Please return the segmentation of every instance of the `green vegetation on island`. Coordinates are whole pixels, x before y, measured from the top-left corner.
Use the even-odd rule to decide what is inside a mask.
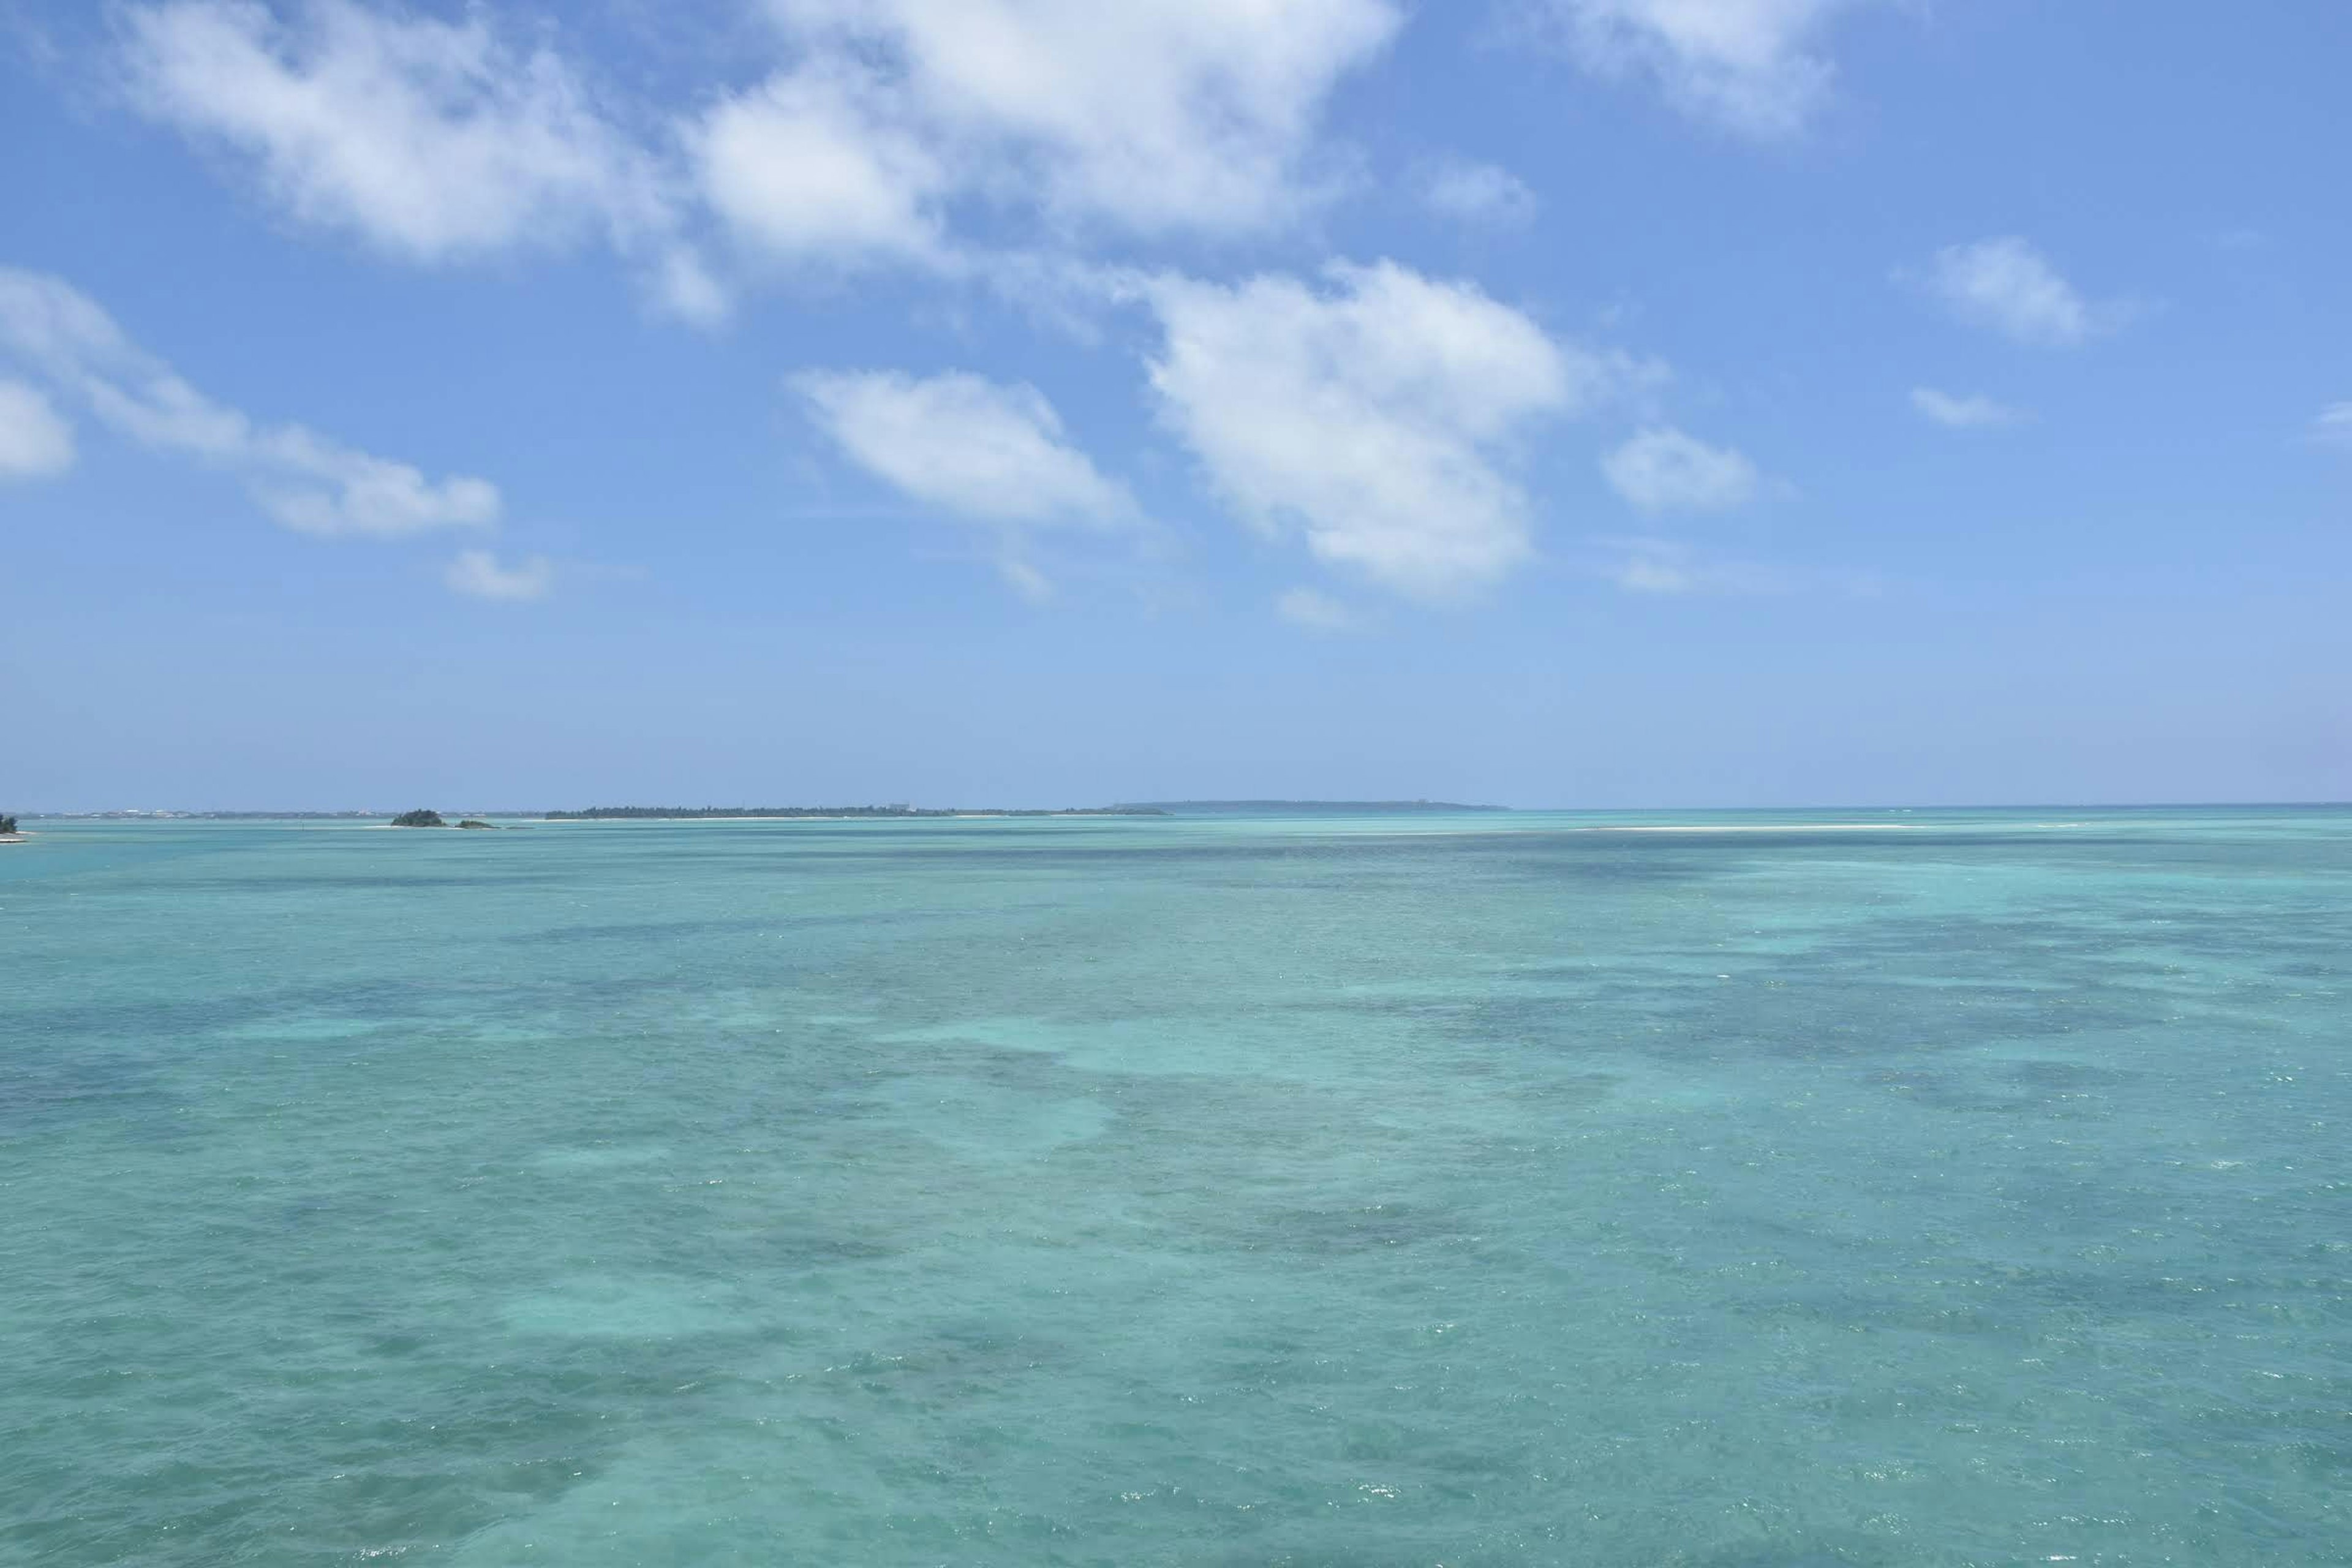
[[[574,811],[551,811],[544,816],[548,821],[629,820],[677,820],[737,818],[891,818],[1117,816],[1153,816],[1169,815],[1157,807],[1131,805],[1058,809],[921,808],[908,805],[849,806],[721,807],[604,806]]]
[[[16,816],[0,814],[0,837],[14,837],[19,832]]]
[[[402,813],[393,818],[390,825],[396,827],[444,827],[448,826],[437,812],[427,809],[418,809]]]
[[[480,819],[468,817],[461,820],[456,826],[460,829],[485,830],[496,830],[495,825]]]

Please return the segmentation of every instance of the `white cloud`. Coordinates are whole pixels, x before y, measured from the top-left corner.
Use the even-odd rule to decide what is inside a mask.
[[[1785,137],[1800,132],[1825,97],[1835,68],[1816,48],[1816,39],[1833,15],[1853,8],[1858,0],[1537,0],[1563,34],[1571,52],[1590,71],[1611,76],[1645,75],[1684,112],[1759,139]]]
[[[997,563],[1000,575],[1015,593],[1032,604],[1044,604],[1054,597],[1055,590],[1053,583],[1043,572],[1017,554],[1007,552]]]
[[[815,255],[935,257],[951,200],[1034,210],[1061,227],[1106,225],[1137,234],[1244,232],[1291,221],[1315,195],[1314,145],[1323,103],[1338,79],[1383,49],[1403,19],[1393,0],[771,0],[770,10],[799,58],[768,83],[718,103],[688,134],[703,188],[742,240],[795,259]]]
[[[501,566],[494,554],[487,550],[470,549],[460,552],[445,571],[444,582],[453,591],[465,595],[499,602],[531,602],[544,597],[553,585],[554,565],[544,556],[533,555],[510,567]]]
[[[657,303],[690,320],[709,321],[725,310],[715,284],[677,236],[678,214],[668,172],[608,115],[583,79],[552,49],[509,44],[480,13],[455,24],[341,0],[309,0],[282,20],[256,0],[173,0],[124,12],[125,93],[137,110],[251,164],[268,197],[299,222],[353,234],[375,248],[412,262],[442,263],[529,247],[561,247],[598,234],[648,269]]]
[[[1619,586],[1630,592],[1658,594],[1677,594],[1690,592],[1695,585],[1694,578],[1678,552],[1658,545],[1630,549],[1610,574]]]
[[[851,460],[906,494],[963,519],[1016,528],[1061,525],[1115,526],[1139,520],[1138,509],[1127,490],[1100,474],[1087,456],[1067,443],[1059,416],[1037,390],[1025,384],[1002,384],[958,372],[920,379],[890,373],[809,373],[791,378],[815,422]]]
[[[1417,171],[1415,183],[1421,201],[1434,213],[1464,222],[1498,226],[1522,225],[1532,217],[1539,203],[1532,191],[1511,172],[1489,163],[1448,159],[1427,163]]]
[[[888,92],[860,68],[845,63],[814,66],[720,101],[686,132],[706,199],[750,248],[789,260],[939,259],[943,248],[936,202],[947,186],[946,172],[922,139],[899,123]]]
[[[1957,395],[1922,385],[1910,391],[1910,402],[1922,416],[1939,425],[1955,429],[1992,428],[2017,424],[2025,417],[2021,411],[1980,395]]]
[[[76,454],[72,430],[38,388],[16,380],[0,378],[0,479],[44,478],[64,472],[73,465]]]
[[[714,218],[747,255],[792,264],[953,263],[955,224],[983,208],[1040,221],[1059,238],[1102,228],[1139,236],[1250,233],[1294,222],[1334,185],[1343,162],[1319,141],[1323,109],[1336,83],[1381,53],[1403,22],[1402,0],[767,0],[786,63],[765,81],[719,93],[650,138],[651,111],[620,112],[546,39],[521,38],[485,10],[449,22],[364,0],[306,0],[279,11],[253,0],[151,0],[123,12],[124,94],[137,110],[249,167],[276,205],[300,222],[353,234],[383,252],[426,264],[604,237],[643,270],[661,308],[704,324],[728,313],[727,289],[695,251],[690,231]]]
[[[566,238],[596,223],[625,235],[661,226],[664,207],[649,162],[601,115],[582,83],[553,52],[509,47],[478,14],[459,24],[373,11],[350,0],[310,0],[289,26],[249,0],[178,0],[126,13],[131,90],[140,110],[194,135],[216,139],[256,161],[268,189],[300,219],[354,231],[383,249],[425,262]]]
[[[663,257],[654,275],[654,292],[656,304],[670,315],[695,326],[715,327],[730,318],[733,301],[728,289],[709,270],[700,255],[688,247],[672,247]]]
[[[2328,445],[2352,449],[2352,401],[2335,403],[2324,409],[2313,421],[2312,431],[2314,438]]]
[[[1301,586],[1286,591],[1276,601],[1276,613],[1285,620],[1310,630],[1328,633],[1352,630],[1359,625],[1358,617],[1345,604],[1318,589]]]
[[[0,268],[0,350],[12,353],[66,394],[79,399],[104,423],[151,447],[185,455],[237,472],[262,508],[286,527],[316,534],[394,536],[442,527],[488,525],[497,521],[500,504],[498,489],[487,480],[462,475],[432,481],[415,467],[348,447],[297,425],[257,426],[241,412],[209,399],[129,339],[100,307],[60,279],[12,268]]]
[[[1752,462],[1735,449],[1712,447],[1675,427],[1654,426],[1642,430],[1601,460],[1605,479],[1631,504],[1643,512],[1721,510],[1744,504],[1756,495],[1761,478]]]
[[[1630,362],[1557,344],[1535,322],[1466,284],[1436,281],[1385,261],[1373,267],[1331,265],[1319,289],[1296,279],[1269,275],[1228,287],[1167,276],[1142,281],[1137,289],[1160,320],[1165,343],[1149,371],[1166,423],[1200,459],[1213,484],[1247,519],[1270,531],[1296,525],[1315,554],[1408,595],[1438,600],[1471,592],[1496,579],[1529,554],[1528,500],[1500,464],[1516,437],[1539,419],[1584,409],[1646,373]]]
[[[2090,303],[2038,249],[2022,238],[2010,235],[1939,250],[1922,279],[1927,289],[1963,321],[1992,330],[2021,343],[2059,347],[2077,343],[2121,319],[2121,307]]]
[[[1643,536],[1600,539],[1593,542],[1603,553],[1598,574],[1628,593],[1664,596],[1681,595],[1738,596],[1826,592],[1869,597],[1885,591],[1883,576],[1872,571],[1792,568],[1725,556],[1679,541]]]

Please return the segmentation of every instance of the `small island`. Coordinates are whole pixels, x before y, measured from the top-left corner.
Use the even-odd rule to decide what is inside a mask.
[[[25,837],[19,832],[17,818],[13,815],[0,814],[0,843],[22,843]]]
[[[427,809],[418,809],[402,813],[393,818],[389,826],[396,827],[445,827],[449,826],[437,812]]]

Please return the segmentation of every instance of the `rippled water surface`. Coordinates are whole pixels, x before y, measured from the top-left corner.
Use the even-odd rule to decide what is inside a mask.
[[[0,855],[0,1563],[1678,1565],[2344,1563],[2352,1548],[2352,812],[2245,810],[1660,817],[1681,833],[1583,816],[549,825],[496,835],[299,824],[61,824]]]

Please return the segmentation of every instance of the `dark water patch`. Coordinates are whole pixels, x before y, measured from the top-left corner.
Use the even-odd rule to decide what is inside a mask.
[[[1819,1541],[1801,1540],[1788,1542],[1767,1542],[1671,1554],[1659,1564],[1659,1568],[1895,1568],[1909,1560],[1884,1542],[1850,1540],[1834,1545]]]
[[[232,900],[247,899],[284,902],[288,896],[318,893],[346,894],[434,893],[461,890],[476,896],[487,889],[561,888],[577,885],[570,876],[549,870],[520,871],[509,867],[489,866],[441,873],[409,870],[397,873],[282,873],[278,875],[173,879],[173,893]]]
[[[788,1270],[844,1267],[879,1262],[905,1257],[909,1249],[902,1242],[891,1241],[878,1226],[873,1234],[858,1235],[823,1226],[781,1221],[764,1228],[758,1240],[766,1261]]]
[[[167,996],[97,994],[12,1014],[9,1022],[58,1051],[88,1049],[90,1042],[140,1040],[159,1058],[206,1050],[232,1051],[260,1042],[287,1047],[352,1045],[387,1031],[430,1028],[436,993],[469,1019],[483,993],[520,996],[539,987],[521,976],[469,989],[465,980],[428,970],[415,975],[373,976]],[[572,985],[546,986],[551,994],[569,994]]]
[[[2149,1075],[2143,1070],[2060,1059],[2030,1059],[2007,1066],[2007,1074],[2029,1089],[2064,1093],[2109,1091],[2145,1083]]]
[[[130,1053],[68,1050],[37,1056],[0,1047],[0,1139],[28,1137],[89,1122],[114,1121],[139,1128],[151,1135],[172,1136],[171,1118],[184,1102],[164,1088],[152,1058]]]
[[[525,1506],[543,1505],[600,1477],[630,1439],[614,1415],[655,1405],[677,1408],[688,1365],[648,1366],[633,1377],[582,1379],[551,1365],[488,1364],[412,1354],[330,1370],[277,1389],[215,1384],[202,1408],[109,1434],[88,1423],[52,1434],[16,1477],[29,1484],[17,1499],[0,1481],[0,1542],[37,1550],[41,1563],[71,1563],[361,1560],[439,1551]],[[98,1491],[72,1488],[67,1457],[103,1437],[119,1479]],[[308,1457],[298,1468],[280,1457],[295,1451]]]
[[[577,942],[590,943],[611,942],[646,944],[758,935],[772,931],[880,922],[892,917],[870,912],[800,917],[769,916],[730,919],[682,919],[671,921],[620,921],[546,926],[539,929],[500,933],[496,940],[508,945],[534,946]]]
[[[1339,1257],[1378,1252],[1438,1240],[1461,1239],[1467,1232],[1459,1215],[1417,1208],[1407,1204],[1378,1203],[1322,1208],[1274,1208],[1258,1212],[1242,1227],[1242,1246],[1251,1250],[1267,1250],[1279,1256],[1302,1258]]]
[[[818,877],[923,868],[928,872],[967,870],[984,877],[1027,870],[1045,879],[1077,871],[1104,876],[1173,874],[1192,881],[1199,872],[1222,868],[1248,868],[1248,878],[1202,880],[1203,886],[1259,888],[1328,872],[1360,873],[1365,879],[1405,878],[1440,868],[1450,876],[1489,874],[1507,876],[1580,874],[1601,880],[1650,881],[1715,874],[1723,868],[1723,857],[1665,843],[1629,845],[1578,836],[1516,833],[1506,835],[1357,837],[1308,840],[1169,841],[1145,844],[1026,843],[874,846],[774,862]]]
[[[1858,1062],[1979,1047],[1991,1041],[2100,1035],[2160,1025],[2171,1013],[2166,1004],[2124,994],[2098,999],[1991,986],[1945,987],[1927,995],[1899,984],[1850,978],[1808,984],[1791,978],[1773,987],[1727,984],[1710,976],[1594,984],[1570,996],[1500,995],[1468,1004],[1428,1026],[1459,1040],[1565,1054],[1630,1049],[1677,1063],[1745,1057]]]
[[[2058,1120],[2081,1120],[2107,1114],[2108,1091],[2137,1082],[2137,1075],[2121,1071],[2109,1075],[2071,1064],[2040,1064],[2050,1075],[2037,1079],[2032,1069],[2038,1064],[2017,1064],[2002,1067],[1975,1064],[1953,1068],[1879,1068],[1867,1072],[1867,1083],[1930,1109],[1948,1112],[2005,1115],[2028,1114]]]

